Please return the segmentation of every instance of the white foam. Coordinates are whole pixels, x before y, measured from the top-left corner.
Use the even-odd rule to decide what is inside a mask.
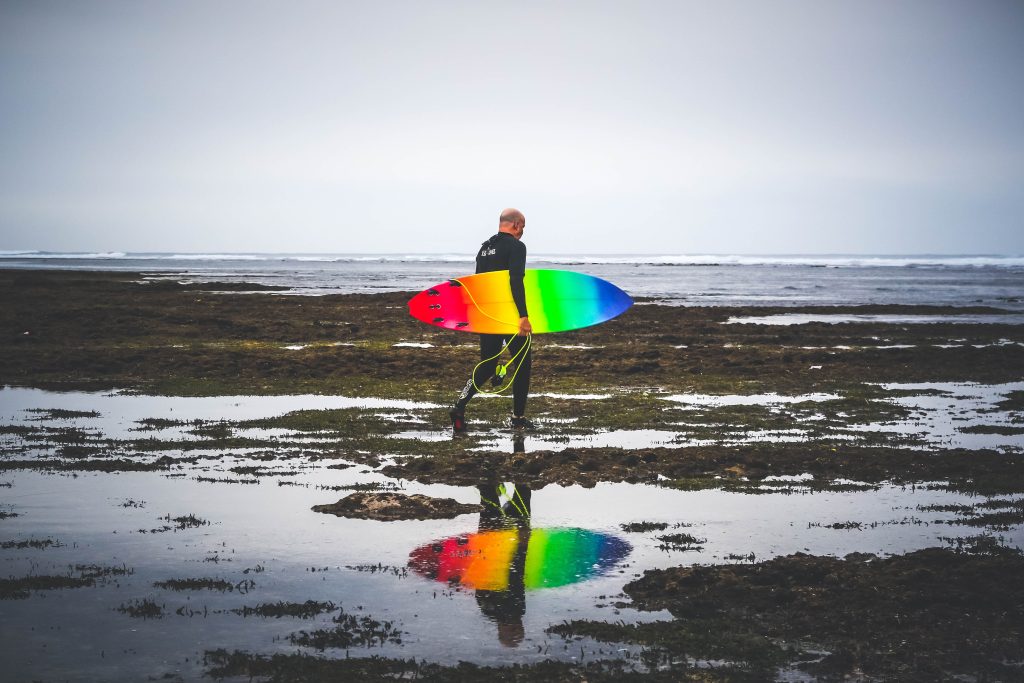
[[[952,315],[914,315],[868,314],[858,315],[834,314],[787,313],[762,316],[750,316],[730,317],[725,323],[730,324],[750,324],[780,326],[800,325],[814,323],[838,324],[843,323],[923,324],[950,323],[973,324],[1004,324],[1017,325],[1024,324],[1024,314],[974,314]]]
[[[4,251],[0,253],[0,258],[59,259],[68,259],[72,260],[89,259],[117,259],[130,258],[126,252],[56,252],[34,251]]]
[[[548,254],[531,256],[531,262],[566,265],[600,264],[690,266],[800,266],[850,268],[881,267],[893,268],[922,266],[937,267],[997,267],[1024,268],[1024,256],[975,255],[771,255],[713,254],[607,254],[573,255]],[[0,250],[0,258],[168,260],[173,261],[245,261],[346,262],[466,263],[473,262],[474,256],[462,253],[428,254],[316,254],[238,253],[193,253],[73,252],[53,252],[29,250]]]
[[[642,255],[544,256],[532,257],[532,260],[554,263],[635,264],[695,266],[707,265],[766,266],[882,267],[909,267],[918,266],[951,267],[1024,267],[1024,256],[976,255],[946,256],[912,255],[861,256],[853,255],[774,255],[680,254],[676,255]]]

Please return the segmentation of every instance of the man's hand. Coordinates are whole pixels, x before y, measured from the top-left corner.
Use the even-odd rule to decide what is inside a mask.
[[[518,336],[526,336],[532,333],[532,326],[530,322],[528,317],[522,317],[519,321],[519,327]]]

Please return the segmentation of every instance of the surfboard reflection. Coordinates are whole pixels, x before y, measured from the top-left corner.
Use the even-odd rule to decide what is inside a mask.
[[[410,555],[409,566],[424,577],[474,591],[480,611],[497,625],[499,642],[513,648],[523,641],[524,634],[523,619],[526,607],[525,591],[559,587],[587,580],[608,570],[627,556],[632,548],[625,540],[609,534],[578,528],[532,528],[530,522],[532,493],[528,487],[508,482],[485,481],[478,486],[482,507],[478,531],[435,541],[415,549]]]

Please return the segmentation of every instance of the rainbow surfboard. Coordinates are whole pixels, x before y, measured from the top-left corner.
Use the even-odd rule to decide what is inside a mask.
[[[516,570],[523,572],[523,582],[526,589],[552,588],[576,583],[604,573],[627,556],[631,549],[629,543],[615,536],[577,528],[512,528],[461,535],[425,545],[411,552],[409,565],[422,576],[452,585],[459,585],[469,589],[497,591],[508,590],[514,562],[519,555],[519,543],[524,540],[527,544],[524,565]]]
[[[539,269],[527,269],[524,280],[527,307],[534,334],[572,330],[598,324],[618,316],[632,305],[632,299],[615,285],[600,278],[571,271]],[[456,278],[429,288],[418,294],[408,302],[410,315],[422,321],[444,328],[482,334],[517,334],[519,316],[511,296],[507,271],[495,271]]]

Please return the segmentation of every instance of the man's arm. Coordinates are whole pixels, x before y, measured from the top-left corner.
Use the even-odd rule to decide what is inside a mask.
[[[524,282],[526,258],[526,247],[520,242],[515,242],[509,261],[509,278],[512,297],[520,317],[518,334],[524,336],[533,332],[529,319],[526,303]]]

